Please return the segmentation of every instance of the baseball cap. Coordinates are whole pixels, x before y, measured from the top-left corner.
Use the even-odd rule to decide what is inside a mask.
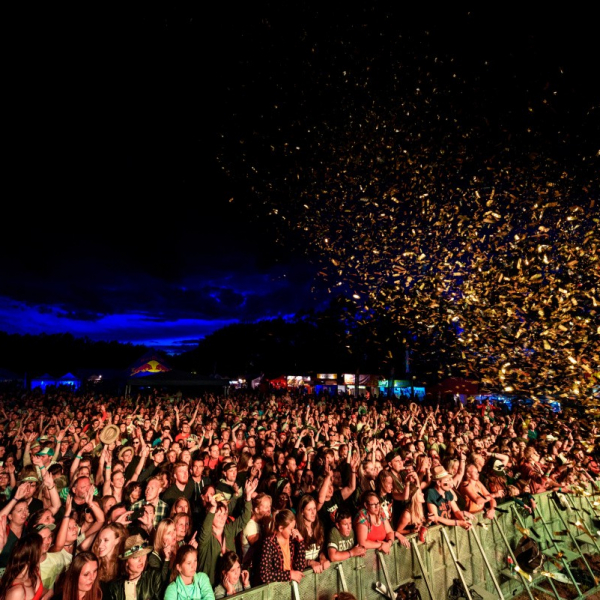
[[[39,481],[37,477],[30,475],[31,476],[27,476],[19,480],[19,483],[26,482],[33,482],[37,483]]]
[[[55,453],[53,448],[49,447],[42,447],[36,454],[36,456],[54,456]]]

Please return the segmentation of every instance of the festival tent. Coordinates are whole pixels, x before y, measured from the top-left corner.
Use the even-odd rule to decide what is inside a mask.
[[[287,389],[288,385],[288,381],[286,376],[281,376],[266,380],[271,387],[272,388],[278,390],[282,390]]]
[[[44,394],[46,389],[49,386],[57,386],[57,379],[49,374],[46,373],[38,377],[32,377],[30,381],[30,389],[33,390],[39,388]]]
[[[128,377],[131,378],[147,377],[148,376],[171,371],[172,369],[167,363],[163,355],[154,350],[150,350],[132,364],[128,370]]]
[[[74,389],[79,389],[83,381],[78,377],[69,372],[57,379],[56,384],[58,386],[68,386]]]

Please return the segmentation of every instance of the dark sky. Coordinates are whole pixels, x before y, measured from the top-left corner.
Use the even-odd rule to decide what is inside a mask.
[[[321,3],[299,2],[288,8],[268,1],[239,9],[231,5],[203,10],[201,15],[101,14],[37,17],[13,23],[6,90],[10,108],[5,113],[8,156],[1,247],[0,330],[12,333],[69,333],[94,340],[117,340],[180,350],[225,324],[295,314],[298,310],[323,307],[316,267],[297,250],[299,236],[287,245],[264,208],[271,174],[267,166],[260,191],[246,172],[253,164],[251,137],[285,145],[286,123],[293,121],[310,138],[312,129],[344,113],[342,83],[348,72],[370,71],[368,98],[385,93],[386,68],[405,59],[416,69],[438,56],[450,81],[459,72],[464,79],[463,92],[482,95],[477,105],[492,120],[501,114],[506,123],[521,123],[530,108],[554,96],[553,110],[561,115],[560,127],[548,126],[549,143],[559,144],[571,127],[580,134],[593,107],[598,107],[597,44],[593,14],[546,6],[542,16],[527,8],[516,13],[429,7],[407,9],[387,1],[365,8],[324,8]],[[269,165],[261,155],[255,164]]]

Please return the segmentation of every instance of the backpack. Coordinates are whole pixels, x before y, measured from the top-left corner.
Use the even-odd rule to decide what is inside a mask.
[[[544,561],[544,557],[540,550],[536,541],[528,537],[522,537],[515,549],[514,552],[516,560],[520,568],[531,574],[542,566]]]
[[[452,586],[448,590],[447,596],[448,600],[466,600],[467,597],[460,579],[454,578]]]
[[[400,586],[396,590],[396,600],[421,600],[420,590],[419,592],[414,581],[411,581]]]

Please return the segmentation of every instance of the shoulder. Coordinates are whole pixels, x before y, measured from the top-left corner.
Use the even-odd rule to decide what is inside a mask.
[[[431,486],[427,488],[426,487],[425,494],[426,501],[431,501],[436,500],[439,496],[439,494],[435,488]]]
[[[177,600],[178,596],[177,589],[177,580],[175,580],[166,587],[165,593],[164,600]]]
[[[26,592],[24,587],[22,583],[15,582],[7,591],[5,597],[6,600],[24,600],[26,597]]]

